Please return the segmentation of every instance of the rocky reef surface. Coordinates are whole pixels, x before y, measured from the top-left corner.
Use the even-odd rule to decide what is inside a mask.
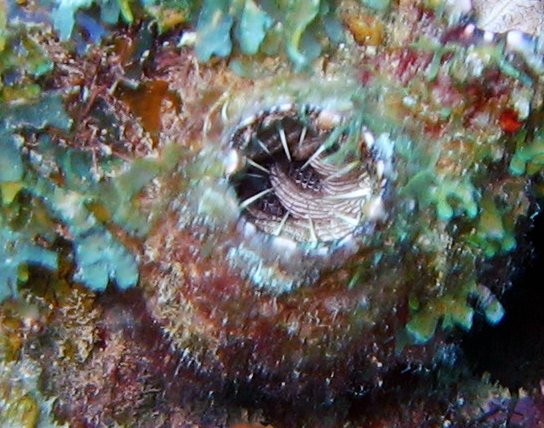
[[[314,0],[257,1],[251,0],[155,1],[25,0],[0,3],[0,426],[283,427],[454,427],[539,426],[544,422],[544,406],[538,370],[519,384],[472,366],[464,335],[476,325],[497,325],[506,315],[501,299],[532,250],[527,238],[541,198],[544,159],[543,98],[544,47],[539,37],[544,17],[541,2],[446,1]]]

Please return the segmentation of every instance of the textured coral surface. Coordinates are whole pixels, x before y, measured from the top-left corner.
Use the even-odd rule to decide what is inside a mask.
[[[343,0],[233,1],[63,1],[0,3],[0,426],[299,427],[539,426],[544,419],[544,405],[538,373],[519,383],[473,370],[460,338],[475,325],[498,324],[506,314],[500,300],[530,247],[525,237],[542,191],[543,140],[542,117],[542,55],[539,4],[531,5],[531,21],[520,21],[517,1],[492,14],[488,2]]]

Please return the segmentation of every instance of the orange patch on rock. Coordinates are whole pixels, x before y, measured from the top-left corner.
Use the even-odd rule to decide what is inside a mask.
[[[143,82],[137,89],[122,88],[119,92],[120,99],[127,104],[132,112],[141,119],[142,126],[151,136],[155,145],[158,143],[161,127],[161,113],[164,101],[169,101],[178,112],[180,108],[180,100],[169,90],[168,83],[160,80]]]
[[[370,46],[377,46],[382,44],[384,37],[384,27],[382,22],[375,18],[370,16],[345,16],[344,21],[355,40],[359,45]]]
[[[514,133],[520,130],[524,122],[519,121],[517,112],[511,109],[507,109],[501,113],[499,118],[499,122],[501,129],[505,132],[510,133]]]

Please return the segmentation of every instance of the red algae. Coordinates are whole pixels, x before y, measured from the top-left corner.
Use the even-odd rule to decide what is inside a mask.
[[[518,119],[518,115],[516,111],[511,109],[507,109],[502,112],[499,118],[499,122],[502,130],[508,133],[514,133],[520,130],[523,126],[523,122]]]

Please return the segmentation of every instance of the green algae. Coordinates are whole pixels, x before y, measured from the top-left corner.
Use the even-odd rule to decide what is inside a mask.
[[[138,192],[165,168],[173,168],[172,156],[162,162],[144,159],[134,162],[128,168],[121,162],[103,162],[103,168],[124,169],[114,180],[102,180],[93,173],[93,158],[89,153],[76,149],[66,149],[54,144],[48,136],[41,135],[31,157],[22,154],[26,139],[20,133],[53,128],[69,132],[72,122],[64,109],[62,97],[55,93],[45,93],[38,99],[8,107],[5,103],[0,111],[2,166],[0,176],[3,210],[0,232],[1,263],[0,288],[1,299],[17,294],[17,285],[25,280],[19,273],[27,264],[38,265],[53,271],[58,267],[58,258],[53,244],[56,236],[45,229],[56,223],[61,224],[69,231],[73,243],[76,269],[74,279],[97,291],[104,290],[111,279],[121,288],[133,287],[138,281],[138,267],[135,256],[124,246],[108,228],[115,223],[120,223],[130,234],[142,236],[147,230],[145,219],[136,208],[133,199]],[[92,204],[102,205],[109,211],[111,219],[106,218],[104,223],[90,208]],[[37,237],[47,237],[45,246],[36,242]],[[20,221],[23,212],[29,209],[28,220]],[[61,186],[56,178],[60,172],[63,178]]]
[[[52,270],[58,268],[58,257],[56,253],[31,242],[32,237],[27,234],[18,232],[12,231],[4,224],[0,222],[0,301],[17,294],[17,287],[21,280],[21,269],[28,264],[38,265]]]
[[[320,0],[310,0],[305,2],[296,1],[292,1],[287,10],[285,19],[286,43],[286,49],[289,56],[296,68],[303,68],[308,62],[318,56],[320,51],[315,42],[314,43],[315,50],[311,53],[311,48],[307,42],[306,51],[304,53],[303,36],[308,26],[315,20],[319,13],[321,4]]]
[[[53,124],[66,129],[70,126],[71,121],[64,113],[57,110],[59,98],[55,96],[43,96],[38,101],[34,100],[27,105],[28,109],[21,105],[9,107],[3,103],[0,110],[0,145],[2,152],[0,181],[2,185],[2,202],[0,222],[0,247],[2,268],[0,272],[0,299],[16,295],[18,283],[25,281],[20,274],[22,269],[29,264],[39,265],[49,269],[56,269],[58,264],[57,254],[50,249],[37,244],[35,240],[42,228],[30,217],[29,221],[18,221],[22,215],[23,208],[17,195],[32,188],[32,181],[24,164],[22,154],[24,138],[16,133],[19,129],[28,128],[40,129]],[[43,232],[42,236],[47,236],[47,232]]]
[[[371,9],[379,12],[383,12],[387,10],[390,6],[391,1],[389,0],[360,0],[363,5]]]
[[[53,399],[46,399],[40,391],[40,376],[42,371],[37,364],[29,359],[24,359],[16,362],[7,362],[0,359],[0,425],[4,427],[31,428],[54,428],[62,426],[55,422],[52,415]]]
[[[445,330],[450,330],[456,326],[468,331],[472,326],[475,310],[469,301],[470,297],[477,295],[480,290],[475,276],[475,265],[478,259],[468,248],[462,249],[458,246],[452,253],[444,256],[447,260],[448,269],[437,278],[437,287],[442,291],[433,297],[413,295],[410,300],[411,316],[409,321],[406,325],[406,329],[413,342],[420,344],[428,342],[433,337],[438,326]]]
[[[2,156],[0,159],[0,183],[19,182],[23,176],[23,165],[20,153],[20,145],[16,138],[11,133],[5,132],[0,132],[0,149],[2,152]]]
[[[236,50],[245,55],[255,55],[261,53],[268,55],[277,55],[282,49],[297,69],[307,68],[321,53],[323,48],[327,43],[338,43],[342,38],[339,22],[334,13],[334,2],[327,0],[285,0],[276,3],[267,1],[242,0],[164,1],[143,0],[134,2],[123,0],[58,0],[52,13],[53,23],[62,40],[69,40],[77,25],[75,17],[79,10],[87,10],[95,6],[99,7],[101,20],[106,25],[114,25],[121,21],[131,25],[137,19],[150,19],[156,21],[161,32],[187,26],[191,22],[196,22],[195,52],[200,60],[206,62],[214,57],[227,58]]]
[[[234,17],[229,13],[230,3],[228,0],[206,0],[200,13],[196,29],[197,33],[197,37],[195,47],[195,53],[201,61],[207,61],[213,56],[226,57],[230,55],[232,51],[232,42],[230,34],[234,21]]]
[[[76,150],[70,151],[57,150],[57,164],[75,168],[74,156],[78,155],[81,162],[77,170],[64,169],[64,176],[67,178],[64,189],[47,180],[39,179],[33,185],[32,192],[43,200],[56,219],[60,220],[69,230],[73,236],[74,251],[77,270],[74,278],[95,291],[104,290],[111,279],[121,288],[125,289],[136,285],[139,276],[136,258],[114,235],[107,227],[113,224],[117,224],[130,234],[142,237],[147,231],[148,223],[135,204],[134,197],[154,178],[161,172],[168,171],[176,158],[176,152],[171,152],[169,157],[163,158],[163,162],[142,159],[134,162],[113,180],[104,182],[94,180],[88,175],[91,168],[91,159]],[[104,207],[110,214],[105,223],[90,208],[92,204]]]
[[[6,45],[7,27],[7,18],[6,5],[4,0],[1,0],[0,3],[0,52],[4,51]]]
[[[491,128],[488,141],[468,135],[461,143],[464,147],[459,162],[463,166],[453,174],[438,170],[436,163],[440,149],[424,154],[418,152],[402,156],[403,162],[419,163],[419,171],[409,174],[404,186],[400,186],[400,194],[417,202],[421,222],[426,224],[420,234],[420,241],[429,242],[439,241],[443,225],[456,243],[463,246],[471,256],[459,265],[450,266],[446,272],[463,267],[477,272],[479,263],[483,260],[491,260],[498,255],[505,256],[517,248],[516,226],[529,210],[529,203],[525,196],[533,190],[528,190],[525,178],[537,176],[542,172],[542,156],[543,150],[539,126],[534,135],[528,136],[525,130],[503,134],[501,139],[494,137]],[[409,337],[417,343],[426,343],[432,339],[437,328],[451,329],[454,325],[469,330],[476,310],[482,311],[487,321],[494,325],[504,317],[504,309],[492,292],[477,283],[475,278],[460,278],[449,283],[438,282],[445,289],[434,298],[423,299],[414,306],[406,327]],[[433,81],[444,75],[453,78],[462,89],[491,70],[514,79],[510,84],[522,88],[519,92],[515,92],[510,102],[518,106],[519,94],[534,84],[534,75],[529,79],[523,70],[504,53],[504,45],[498,44],[464,47],[457,44],[436,45],[423,37],[412,48],[432,53],[433,57],[425,75]],[[487,173],[494,169],[503,169],[507,164],[506,176],[494,177],[495,183],[485,185]],[[456,121],[455,112],[450,109],[447,115],[441,117],[441,121]],[[450,251],[447,244],[441,251]],[[416,141],[412,149],[421,144]],[[428,95],[424,89],[423,100]],[[436,278],[442,278],[438,270]],[[472,63],[467,62],[467,57],[471,58]],[[511,104],[502,108],[510,109]],[[479,302],[474,305],[473,298]]]
[[[512,174],[518,176],[525,174],[533,176],[543,171],[544,163],[544,136],[542,131],[539,131],[531,141],[526,142],[527,136],[523,132],[517,139],[517,145],[516,150],[510,162],[509,169]]]
[[[506,253],[514,249],[516,245],[515,233],[513,225],[508,223],[507,219],[509,214],[507,210],[499,210],[492,197],[485,195],[480,204],[481,208],[481,212],[475,234],[471,239],[472,244],[482,249],[485,256],[489,258],[494,256],[498,253]]]
[[[69,135],[73,122],[64,107],[64,95],[56,91],[43,92],[36,81],[51,72],[54,64],[33,36],[41,31],[38,26],[27,32],[23,25],[8,26],[5,20],[4,3],[1,4],[0,34],[2,45],[0,51],[0,181],[1,202],[0,211],[0,300],[18,295],[18,286],[25,282],[27,265],[37,265],[52,271],[58,269],[58,257],[54,241],[61,237],[53,231],[60,226],[67,228],[72,240],[76,270],[74,278],[94,290],[103,290],[111,279],[121,288],[133,287],[138,281],[138,267],[135,256],[123,245],[109,228],[116,222],[122,224],[130,234],[142,236],[148,226],[134,204],[133,197],[164,167],[157,161],[140,160],[127,167],[117,159],[102,159],[100,172],[93,168],[94,157],[89,153],[78,149],[69,149],[53,143],[46,133],[51,130]],[[65,2],[63,7],[71,7],[72,11],[56,10],[66,19],[72,19],[76,9],[91,4]],[[104,207],[110,214],[106,219],[99,219],[91,209],[92,204]],[[27,144],[27,137],[41,133],[30,152]],[[115,180],[103,180],[104,175],[120,169]],[[69,37],[70,25],[62,30],[62,37]],[[17,78],[10,77],[8,85],[3,77],[15,73]],[[172,167],[171,160],[162,162]]]
[[[54,64],[38,41],[38,36],[43,29],[39,27],[26,29],[23,24],[8,25],[7,22],[2,23],[4,13],[0,5],[0,104],[0,117],[5,113],[6,107],[5,102],[33,99],[38,98],[41,90],[35,80],[50,72]]]
[[[102,21],[108,25],[115,25],[121,20],[128,24],[134,23],[134,16],[130,2],[126,0],[58,0],[55,7],[52,12],[53,25],[58,32],[61,40],[69,40],[76,25],[76,14],[79,10],[87,9],[96,4],[100,9],[100,16]]]
[[[239,40],[241,52],[248,55],[253,55],[257,53],[267,33],[273,22],[272,18],[265,12],[252,0],[248,0],[244,4],[239,23],[236,30],[236,38]]]
[[[455,217],[464,215],[470,218],[475,218],[478,212],[478,206],[476,200],[476,190],[469,180],[449,180],[445,178],[441,178],[431,171],[427,170],[417,174],[412,178],[403,191],[407,193],[415,196],[423,208],[430,206],[435,206],[437,218],[443,221],[448,221]]]
[[[323,28],[324,23],[323,18],[328,16],[331,6],[324,0],[313,0],[309,2],[297,0],[286,0],[273,7],[265,1],[261,5],[251,0],[242,1],[234,0],[205,0],[200,12],[196,29],[197,36],[195,50],[200,60],[207,61],[213,56],[226,57],[233,53],[233,40],[244,54],[253,55],[259,52],[262,45],[262,51],[269,54],[277,53],[277,48],[272,48],[271,44],[284,44],[287,55],[297,70],[309,65],[321,52],[320,42],[316,39],[320,37],[320,30],[310,30],[312,24],[318,24]],[[273,42],[275,35],[277,40]]]
[[[105,289],[110,279],[115,281],[120,288],[127,288],[135,285],[138,279],[138,271],[135,257],[120,243],[111,234],[85,206],[86,196],[72,191],[68,191],[52,185],[44,180],[39,180],[32,190],[44,200],[55,217],[65,224],[73,236],[75,257],[77,269],[74,279],[83,283],[93,290],[100,291]]]
[[[504,308],[491,291],[484,286],[478,284],[473,280],[469,280],[462,286],[458,286],[450,292],[423,305],[416,301],[411,303],[412,315],[406,326],[407,331],[413,341],[418,344],[427,343],[432,339],[438,326],[447,331],[457,326],[465,330],[471,330],[476,310],[468,301],[473,297],[477,299],[477,309],[483,312],[486,320],[491,324],[496,324],[501,321],[505,313]]]

